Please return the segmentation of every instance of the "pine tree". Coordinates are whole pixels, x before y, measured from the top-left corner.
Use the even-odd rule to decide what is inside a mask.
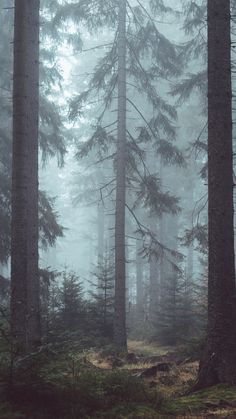
[[[126,193],[126,120],[126,104],[127,100],[126,93],[126,10],[126,0],[119,1],[118,44],[117,46],[118,50],[118,132],[117,143],[116,166],[116,199],[115,222],[115,303],[114,326],[114,341],[117,347],[122,349],[127,350],[126,326],[126,275],[125,270],[126,266],[125,245],[125,215]]]
[[[12,60],[13,14],[13,9],[7,7],[8,3],[6,2],[6,8],[2,8],[0,18],[1,56],[2,54],[0,78],[1,87],[0,116],[0,192],[0,220],[1,224],[0,235],[0,264],[7,264],[10,255],[11,195],[11,183],[12,143],[11,133],[12,117],[12,103],[11,99],[12,85]],[[64,141],[61,134],[62,128],[62,124],[58,115],[58,108],[47,106],[47,111],[40,105],[40,118],[39,141],[42,153],[43,161],[57,154],[59,162],[63,161],[63,156],[65,152],[65,148],[62,143]],[[39,244],[41,248],[53,244],[58,236],[62,236],[63,231],[58,222],[58,217],[54,208],[55,200],[49,197],[46,192],[40,190],[39,197]],[[49,102],[45,100],[49,90],[52,95],[52,86],[54,86],[60,76],[53,60],[53,54],[49,54],[43,51],[45,42],[41,42],[41,53],[43,60],[40,69],[41,76],[40,87],[41,96],[45,98],[42,103]],[[43,25],[43,34],[48,30],[48,26]],[[43,14],[45,4],[45,0],[41,4]],[[5,49],[9,50],[9,54],[5,54]],[[43,116],[42,115],[47,115],[47,122]],[[51,121],[54,121],[53,129]],[[57,109],[57,116],[55,115]]]
[[[86,25],[90,33],[95,33],[101,28],[116,31],[111,43],[107,44],[107,52],[99,60],[86,91],[83,91],[71,101],[70,115],[73,120],[82,116],[89,117],[89,111],[85,114],[86,104],[98,97],[98,102],[102,102],[102,111],[98,112],[96,106],[93,107],[94,132],[88,141],[81,143],[79,152],[81,157],[88,155],[92,150],[96,150],[100,162],[109,159],[113,161],[115,176],[109,183],[110,188],[116,184],[115,257],[116,285],[114,338],[117,348],[126,350],[125,303],[126,299],[125,256],[125,214],[127,210],[135,218],[134,208],[141,206],[154,209],[159,214],[166,211],[176,212],[178,200],[162,190],[158,176],[149,172],[146,165],[144,148],[147,143],[152,144],[154,154],[163,154],[163,161],[183,163],[183,158],[177,147],[170,143],[175,139],[175,132],[174,121],[177,117],[176,110],[165,101],[157,90],[156,83],[158,79],[178,74],[179,70],[176,47],[169,42],[158,30],[148,10],[152,13],[160,12],[160,4],[146,3],[133,6],[113,0],[108,2],[77,2],[72,5],[67,4],[56,17],[56,23],[69,18]],[[126,197],[126,187],[131,191],[132,205],[128,205]],[[150,232],[142,228],[138,222],[138,229],[143,238],[147,236]],[[126,110],[137,120],[136,125],[129,122]],[[117,117],[110,112],[115,104]],[[147,38],[150,42],[146,43]]]
[[[90,293],[92,297],[95,302],[95,313],[96,317],[95,322],[98,326],[103,336],[111,338],[113,335],[114,311],[114,268],[111,264],[109,259],[109,255],[107,253],[104,255],[103,264],[98,265],[94,276],[96,280],[96,283],[92,283],[96,290]]]
[[[195,388],[205,387],[221,383],[236,384],[236,378],[235,292],[234,236],[233,231],[233,211],[232,146],[232,96],[231,73],[231,47],[230,24],[230,1],[208,0],[208,7],[208,180],[209,202],[208,208],[209,224],[208,296],[208,320],[207,341],[204,353],[201,360],[198,381]]]
[[[31,350],[40,343],[41,335],[39,305],[38,243],[38,123],[39,99],[39,0],[30,1],[15,1],[14,39],[14,62],[13,85],[13,144],[12,177],[12,231],[11,254],[11,322],[13,341],[20,352],[26,352]]]
[[[60,288],[60,302],[59,317],[62,322],[65,331],[78,331],[80,325],[83,318],[83,313],[84,309],[83,302],[83,289],[78,277],[74,272],[69,272],[65,270],[62,273],[62,284]]]

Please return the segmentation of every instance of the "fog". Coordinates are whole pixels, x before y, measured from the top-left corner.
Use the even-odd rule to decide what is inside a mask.
[[[60,222],[64,228],[64,237],[58,239],[56,244],[53,248],[41,253],[41,263],[44,268],[61,269],[66,266],[75,271],[85,281],[91,278],[91,273],[95,271],[98,257],[98,211],[99,197],[94,201],[92,188],[90,191],[91,195],[86,202],[80,202],[77,197],[86,177],[96,164],[92,159],[90,163],[75,160],[74,156],[77,148],[76,141],[85,141],[89,130],[89,125],[93,122],[89,116],[72,122],[68,121],[68,110],[69,102],[76,92],[80,92],[85,89],[89,81],[89,75],[93,72],[98,60],[107,48],[94,48],[106,44],[113,37],[113,33],[108,30],[91,35],[82,27],[83,48],[82,52],[68,45],[66,41],[59,46],[57,59],[62,76],[61,89],[56,88],[57,94],[57,102],[62,108],[65,124],[65,135],[72,130],[73,142],[68,145],[63,167],[58,167],[56,158],[49,159],[40,171],[40,184],[42,189],[47,191],[50,196],[56,197],[55,208],[59,215]],[[191,160],[191,168],[181,169],[168,167],[168,178],[164,182],[166,190],[181,198],[181,206],[185,207],[179,216],[181,228],[179,236],[184,235],[185,229],[194,227],[199,210],[200,214],[206,222],[206,211],[201,215],[201,206],[204,206],[204,196],[205,191],[204,182],[198,178],[198,170],[204,163],[207,156],[201,155],[196,157],[196,153],[190,146],[198,137],[204,127],[205,121],[202,99],[198,92],[193,91],[191,98],[177,106],[178,119],[176,123],[177,145]],[[191,36],[183,31],[183,20],[178,16],[169,15],[156,20],[158,24],[158,29],[163,35],[176,44],[183,45]],[[180,185],[183,179],[192,169],[192,192],[191,202],[186,202],[183,189]],[[206,67],[200,56],[193,60],[184,71],[182,78],[190,72]],[[170,103],[174,104],[178,101],[169,95],[170,88],[176,83],[172,80],[168,82],[162,81],[161,88]],[[194,256],[194,266],[193,271],[201,273],[201,267],[198,262],[199,254],[196,249]],[[76,25],[70,21],[67,25],[67,32],[76,35]],[[166,5],[180,11],[182,4],[170,1]],[[129,246],[131,253],[130,259],[134,259],[135,242],[131,240]],[[104,234],[112,236],[111,227],[107,221]],[[92,104],[86,107],[89,114],[97,111]],[[134,260],[129,269],[131,277],[135,275]],[[179,244],[180,252],[187,256],[188,250]],[[194,210],[195,203],[202,198],[203,200]],[[132,123],[138,124],[137,114]],[[85,166],[89,166],[88,171]]]
[[[0,344],[0,378],[4,417],[13,417],[8,409],[25,419],[50,419],[158,417],[163,413],[177,416],[192,413],[192,405],[185,402],[190,393],[210,387],[217,386],[197,405],[193,399],[193,411],[211,413],[210,408],[235,407],[236,360],[235,297],[236,293],[235,270],[235,33],[236,2],[213,0],[1,0],[0,15]],[[218,398],[211,398],[215,390]]]

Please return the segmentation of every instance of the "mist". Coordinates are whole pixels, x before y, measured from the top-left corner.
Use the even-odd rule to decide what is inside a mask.
[[[204,390],[208,399],[208,388],[213,388],[219,402],[228,397],[234,403],[231,392],[236,384],[235,287],[235,176],[234,172],[235,102],[235,7],[234,1],[206,0],[189,1],[157,0],[40,0],[2,0],[0,11],[1,53],[0,76],[0,356],[4,365],[0,370],[4,389],[2,399],[9,418],[18,411],[23,418],[157,417],[162,414],[186,414],[180,396]],[[211,413],[203,398],[195,412]],[[218,393],[218,384],[225,384],[231,396]],[[42,407],[47,397],[50,401],[48,409]],[[122,396],[117,389],[123,388]]]

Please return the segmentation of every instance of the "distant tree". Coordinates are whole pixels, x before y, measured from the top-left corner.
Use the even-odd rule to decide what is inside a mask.
[[[72,272],[66,270],[62,272],[62,283],[60,287],[59,296],[59,318],[62,323],[63,327],[65,331],[78,331],[81,326],[81,323],[83,319],[82,313],[84,312],[83,293],[84,292],[78,276],[73,272]]]
[[[201,360],[198,381],[195,388],[205,387],[221,383],[236,384],[236,340],[235,317],[235,273],[234,250],[233,215],[232,124],[232,95],[231,72],[231,47],[230,24],[230,1],[208,0],[208,180],[209,202],[208,208],[209,224],[209,249],[208,272],[208,320],[207,341],[204,353]]]
[[[41,312],[43,335],[44,341],[55,342],[63,341],[68,338],[77,337],[81,331],[88,331],[88,312],[86,312],[86,302],[84,298],[84,290],[77,273],[66,268],[60,271],[48,269],[40,269],[40,286],[41,308]]]
[[[163,155],[163,161],[170,163],[174,161],[183,164],[183,156],[171,142],[175,139],[174,121],[177,116],[176,110],[163,99],[156,87],[156,81],[179,73],[177,48],[159,32],[151,15],[163,11],[163,2],[145,2],[145,4],[130,5],[123,1],[112,1],[103,3],[78,1],[72,5],[68,4],[57,14],[56,23],[69,18],[86,27],[91,34],[96,33],[100,29],[112,31],[113,39],[106,46],[105,53],[99,60],[91,77],[87,90],[75,96],[71,102],[70,115],[72,120],[85,115],[85,111],[95,96],[98,103],[102,102],[102,108],[93,106],[94,132],[88,140],[80,144],[79,154],[82,158],[96,149],[99,162],[110,159],[113,163],[115,175],[107,184],[108,197],[115,185],[116,190],[115,229],[115,275],[116,279],[115,296],[114,341],[119,349],[127,350],[125,319],[126,296],[125,251],[125,215],[127,211],[135,217],[134,210],[138,205],[148,208],[152,206],[159,214],[166,211],[176,212],[178,200],[162,190],[158,175],[149,172],[146,164],[145,145],[152,144],[154,153]],[[133,203],[129,205],[126,194],[128,187]],[[115,114],[111,113],[111,109],[119,99]],[[139,232],[143,237],[150,233],[143,230]],[[135,122],[130,122],[132,115]],[[141,222],[137,226],[140,231]]]
[[[103,336],[112,338],[113,334],[114,308],[114,267],[111,265],[108,254],[104,255],[103,264],[99,264],[94,275],[96,282],[91,284],[95,287],[95,291],[91,290],[90,294],[95,303],[95,309],[96,321]]]
[[[177,344],[178,332],[178,324],[180,303],[181,287],[181,277],[182,273],[175,260],[175,257],[170,255],[167,260],[164,256],[160,257],[160,285],[159,300],[153,309],[153,313],[150,320],[154,326],[155,334],[159,337],[161,342],[173,345]],[[178,245],[177,241],[178,231],[178,220],[176,216],[163,216],[161,221],[164,232],[163,243],[174,251],[178,252]]]
[[[136,256],[135,260],[136,270],[136,318],[138,322],[138,323],[142,323],[144,319],[145,313],[145,304],[144,297],[145,293],[144,274],[144,260],[141,254],[142,248],[142,243],[140,243],[140,239],[139,236],[136,240]]]

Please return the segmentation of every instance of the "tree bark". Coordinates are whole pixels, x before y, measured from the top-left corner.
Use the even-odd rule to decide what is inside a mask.
[[[99,202],[98,207],[97,221],[98,227],[98,265],[102,265],[104,261],[104,237],[105,221],[104,206],[102,202]]]
[[[159,274],[157,255],[155,255],[156,246],[157,245],[153,244],[153,248],[154,254],[150,255],[149,266],[149,321],[155,326],[158,320],[159,302]],[[149,225],[150,231],[157,237],[157,221],[155,215],[150,214]]]
[[[40,341],[39,283],[38,266],[38,120],[39,98],[39,12],[40,0],[22,0],[15,2],[14,37],[14,63],[13,86],[13,153],[12,170],[12,230],[11,253],[11,327],[13,340],[19,352],[27,352],[33,349]]]
[[[98,237],[98,272],[101,272],[101,268],[104,266],[104,262],[106,262],[104,259],[104,236],[105,220],[104,207],[102,202],[99,202],[97,210],[98,210],[97,217]],[[99,275],[98,280],[98,287],[100,294],[102,291],[102,280]]]
[[[144,319],[144,293],[143,274],[144,266],[142,257],[140,254],[140,250],[142,249],[140,245],[140,242],[137,238],[136,243],[136,298],[137,316],[139,321],[143,321]]]
[[[232,97],[231,74],[231,50],[230,27],[230,0],[208,0],[208,164],[209,168],[208,173],[209,204],[208,208],[209,224],[209,244],[208,301],[208,330],[206,347],[200,365],[198,381],[195,388],[200,388],[222,383],[236,384],[236,341],[235,318],[235,283],[233,215],[232,136]]]
[[[114,343],[118,350],[127,350],[126,323],[126,271],[125,248],[125,214],[126,192],[126,0],[120,0],[119,5],[118,49],[118,132],[116,164],[116,199],[115,222],[115,302],[114,325]]]

